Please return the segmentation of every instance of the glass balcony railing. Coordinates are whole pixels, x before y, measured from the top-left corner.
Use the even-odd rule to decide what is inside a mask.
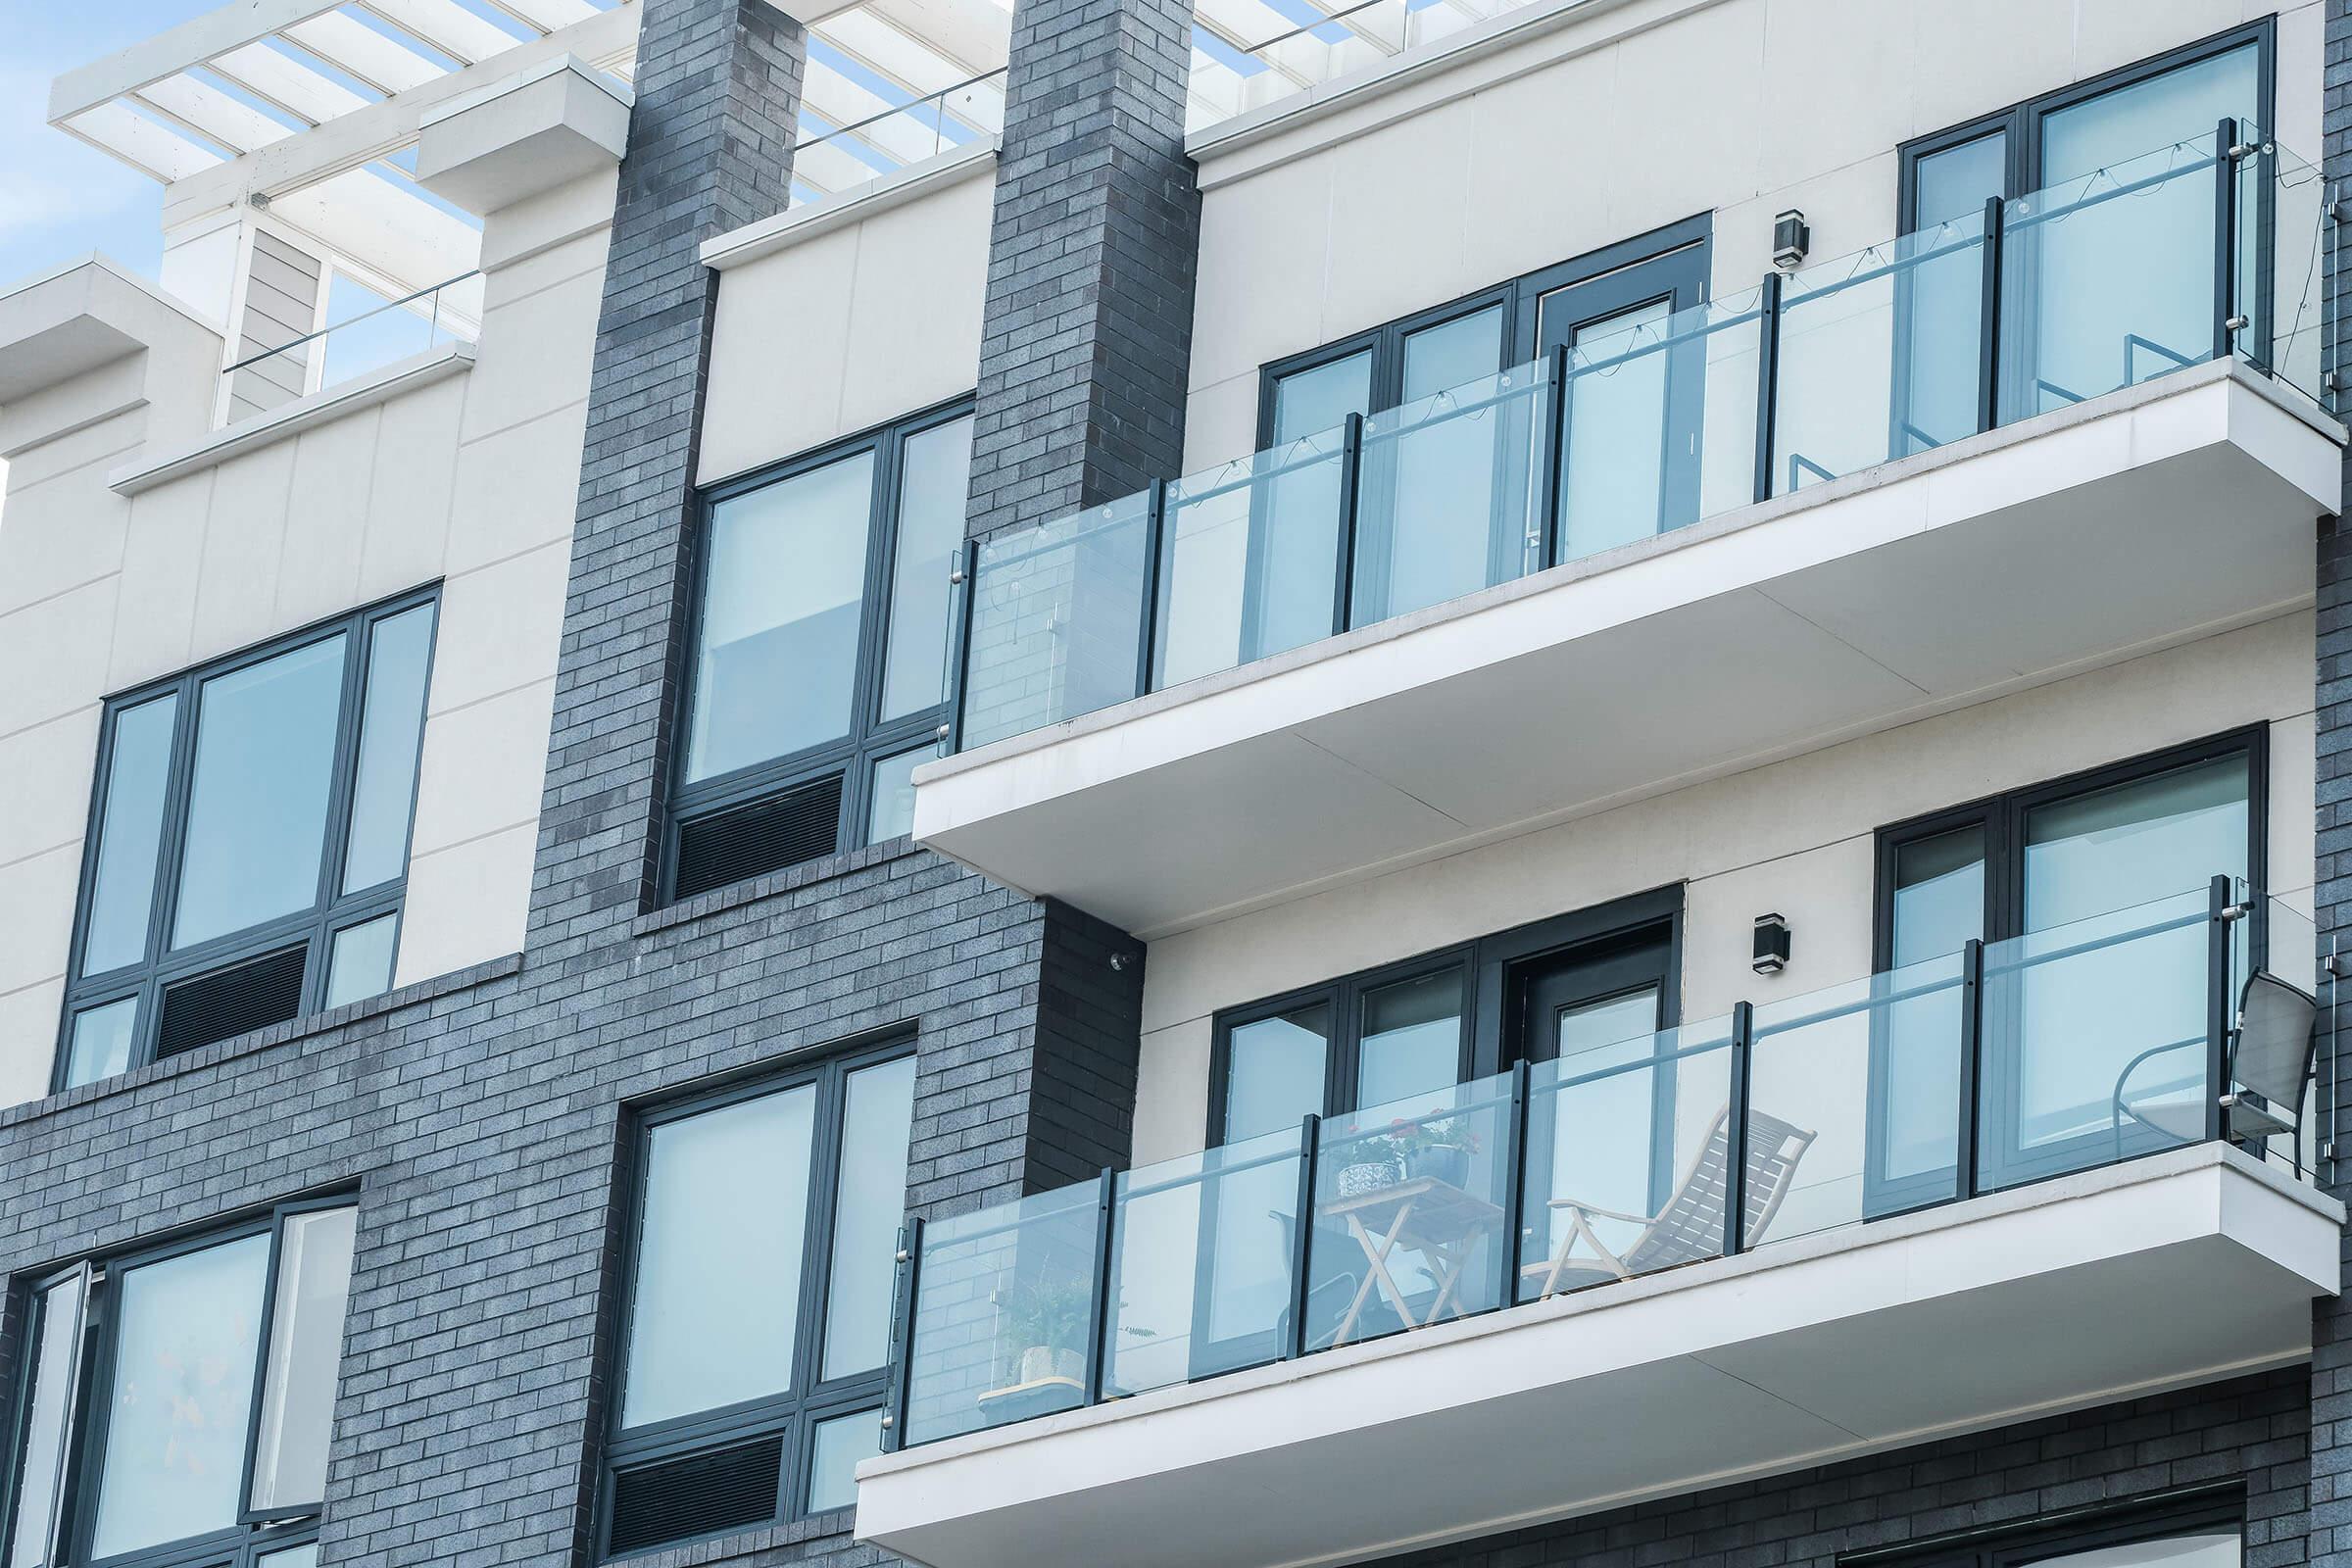
[[[2212,133],[1760,285],[1489,377],[1068,516],[970,544],[960,566],[948,750],[971,749],[1263,658],[2228,355],[2326,405],[2332,362],[2320,324],[2324,188],[2317,172],[2250,129],[2226,121]]]
[[[902,1248],[888,1429],[893,1446],[915,1445],[1452,1321],[2180,1147],[2220,1140],[2297,1175],[2310,1168],[2317,951],[2310,917],[2219,877],[2209,888],[1947,955],[1828,990],[1642,1036],[1125,1173],[955,1219],[909,1223]]]
[[[222,371],[218,422],[228,424],[446,344],[471,341],[480,312],[480,271],[469,271],[412,294],[368,308],[313,332],[230,364]]]

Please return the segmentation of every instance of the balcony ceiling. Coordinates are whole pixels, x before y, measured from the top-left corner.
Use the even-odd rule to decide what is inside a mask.
[[[1047,1541],[1055,1559],[1147,1568],[1269,1568],[1349,1561],[1585,1512],[2306,1358],[2313,1298],[2333,1294],[2342,1207],[2220,1145],[2207,1145],[1399,1337],[909,1449],[859,1466],[858,1536],[930,1568],[1027,1568]]]
[[[1033,895],[1059,897],[1146,939],[1812,748],[2279,612],[2313,593],[2313,529],[2336,486],[2340,432],[2291,410],[2263,382],[2217,363],[1458,600],[925,766],[917,773],[917,840]]]

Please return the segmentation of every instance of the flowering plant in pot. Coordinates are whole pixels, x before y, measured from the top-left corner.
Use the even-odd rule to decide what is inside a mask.
[[[1384,1138],[1407,1180],[1437,1180],[1459,1188],[1468,1181],[1471,1157],[1480,1151],[1480,1141],[1475,1130],[1460,1116],[1433,1114],[1419,1118],[1394,1120]]]

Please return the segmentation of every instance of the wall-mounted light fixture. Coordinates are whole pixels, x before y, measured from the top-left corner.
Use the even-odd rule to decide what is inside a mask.
[[[1809,251],[1810,231],[1802,210],[1790,209],[1776,215],[1773,235],[1773,260],[1775,267],[1785,270],[1792,270],[1804,263]]]
[[[1790,951],[1790,929],[1783,916],[1777,912],[1760,915],[1755,919],[1751,968],[1761,976],[1780,973],[1788,961]]]

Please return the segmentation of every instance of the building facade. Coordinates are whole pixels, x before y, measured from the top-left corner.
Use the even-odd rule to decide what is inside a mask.
[[[295,0],[226,7],[58,79],[49,120],[164,184],[160,276],[91,257],[0,296],[0,1568],[846,1562],[1780,1568],[1788,1564],[2280,1568],[2341,1554],[2347,1409],[2336,991],[2349,750],[2337,189],[2352,170],[2352,9],[2336,0]]]

